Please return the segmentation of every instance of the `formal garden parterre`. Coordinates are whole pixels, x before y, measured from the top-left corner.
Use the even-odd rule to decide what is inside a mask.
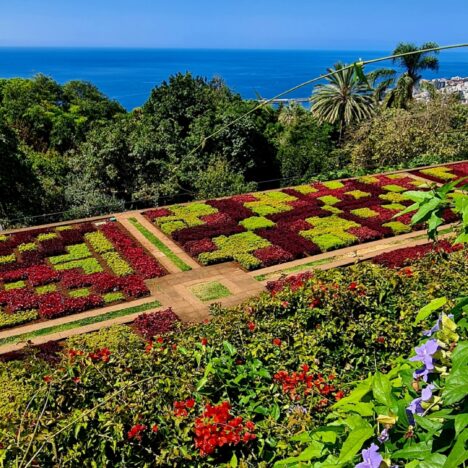
[[[411,212],[395,219],[394,217],[412,203],[403,192],[422,188],[426,183],[418,178],[406,173],[395,174],[364,176],[360,178],[337,181],[321,182],[273,191],[239,195],[183,205],[178,205],[146,211],[144,215],[166,234],[181,245],[185,251],[204,265],[236,260],[249,271],[356,244],[405,233],[422,227],[418,225],[410,227]],[[448,209],[443,216],[448,223],[456,218]]]
[[[445,183],[460,180],[468,176],[468,162],[460,162],[456,163],[433,167],[412,171],[412,173],[419,176],[430,180],[437,183]]]
[[[38,319],[50,319],[140,297],[149,293],[145,280],[162,276],[166,273],[159,263],[143,249],[119,223],[110,221],[95,223],[85,223],[48,228],[35,229],[0,236],[0,329],[15,326]]]

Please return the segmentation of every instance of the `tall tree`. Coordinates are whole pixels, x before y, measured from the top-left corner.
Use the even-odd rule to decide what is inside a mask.
[[[408,54],[401,57],[394,58],[393,62],[401,67],[405,70],[399,79],[395,88],[387,95],[386,102],[386,107],[395,107],[406,108],[408,103],[412,100],[414,87],[418,84],[422,77],[421,71],[426,70],[438,70],[439,66],[438,51],[421,52],[428,49],[438,48],[438,44],[434,42],[428,42],[423,44],[419,47],[412,43],[399,43],[393,52],[393,55]]]
[[[347,68],[343,63],[337,63],[333,68],[328,69],[328,73],[337,72],[326,79],[329,83],[317,86],[311,98],[312,105],[311,110],[314,116],[321,122],[326,122],[337,125],[339,130],[340,140],[346,127],[353,123],[369,118],[373,114],[374,108],[374,104],[371,88],[362,82],[355,72],[354,68]]]

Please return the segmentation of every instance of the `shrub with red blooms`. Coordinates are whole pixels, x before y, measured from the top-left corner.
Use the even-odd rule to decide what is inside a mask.
[[[145,425],[140,424],[136,424],[128,431],[127,436],[129,440],[134,439],[138,440],[140,441],[142,437],[141,433],[145,431],[148,427]]]
[[[398,268],[409,264],[432,252],[444,252],[449,253],[460,250],[463,247],[459,244],[457,245],[453,245],[444,240],[435,244],[429,243],[417,246],[398,249],[393,251],[381,254],[372,258],[372,262],[378,264],[391,268]]]
[[[189,255],[196,257],[200,254],[204,252],[211,252],[217,249],[217,248],[213,241],[208,238],[195,241],[190,241],[184,244],[184,248]]]
[[[134,322],[134,326],[138,333],[146,339],[150,339],[155,336],[160,335],[174,331],[176,323],[180,321],[179,317],[170,308],[163,311],[142,314],[137,317]]]
[[[33,286],[40,286],[48,284],[60,280],[60,274],[47,265],[39,265],[30,267],[27,271],[28,273],[28,278]]]
[[[287,287],[289,287],[291,291],[295,291],[305,285],[314,275],[310,272],[305,272],[297,275],[289,276],[280,279],[275,281],[271,281],[267,283],[267,288],[271,295],[273,296]]]
[[[293,400],[298,400],[305,396],[313,394],[313,395],[326,397],[328,399],[332,396],[337,397],[334,394],[336,390],[335,386],[329,382],[335,378],[332,374],[326,379],[320,374],[315,374],[311,373],[308,364],[303,364],[300,371],[288,373],[288,371],[282,370],[274,375],[274,380],[281,385],[283,392],[289,396]],[[322,399],[318,406],[324,406]],[[338,399],[342,398],[341,392],[340,394]]]
[[[207,404],[202,415],[195,420],[195,446],[200,452],[200,456],[207,456],[213,453],[218,448],[225,446],[235,446],[241,443],[246,443],[256,439],[255,431],[255,424],[251,421],[244,422],[242,417],[238,416],[234,417],[230,412],[231,408],[229,402],[224,402],[217,405],[213,405]]]
[[[280,263],[284,263],[293,260],[294,258],[292,254],[275,245],[267,247],[254,251],[255,258],[256,257],[262,261],[263,266],[267,267],[273,265]]]
[[[120,283],[122,291],[128,296],[133,297],[141,297],[147,295],[149,291],[144,282],[140,277],[136,276],[129,276],[120,279]]]
[[[101,361],[107,363],[110,359],[111,352],[110,351],[107,347],[105,347],[97,350],[88,354],[89,358],[93,361]]]
[[[178,417],[186,417],[188,414],[188,410],[192,409],[195,405],[195,401],[193,398],[189,398],[184,401],[175,401],[173,405],[174,407],[174,415]]]

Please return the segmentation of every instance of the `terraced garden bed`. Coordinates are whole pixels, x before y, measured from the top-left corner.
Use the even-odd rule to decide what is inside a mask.
[[[419,176],[430,180],[434,182],[441,183],[445,183],[461,179],[468,176],[468,162],[460,162],[451,164],[412,171],[412,173]]]
[[[424,182],[408,174],[390,174],[386,175],[366,176],[361,178],[304,185],[277,191],[261,192],[162,208],[147,211],[143,214],[164,232],[181,245],[185,251],[204,265],[237,260],[248,271],[356,244],[409,232],[422,226],[410,226],[411,213],[393,220],[394,216],[411,204],[402,192],[420,187]],[[448,222],[455,220],[453,213],[447,211],[444,219]]]
[[[41,228],[0,236],[0,329],[16,326],[39,319],[51,319],[143,296],[149,293],[144,280],[161,276],[167,272],[153,259],[120,224],[115,222],[101,222],[96,224],[86,223],[48,228]]]

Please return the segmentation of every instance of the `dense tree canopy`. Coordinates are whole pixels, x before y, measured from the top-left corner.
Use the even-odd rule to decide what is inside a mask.
[[[321,177],[343,176],[383,165],[411,164],[413,159],[423,155],[425,163],[467,157],[467,110],[453,100],[435,99],[427,105],[404,102],[406,109],[384,109],[387,105],[398,103],[398,86],[406,88],[402,77],[394,89],[389,89],[395,82],[395,71],[381,70],[367,75],[367,84],[362,81],[352,68],[334,76],[330,83],[319,88],[315,95],[311,113],[298,105],[258,107],[258,102],[244,100],[217,78],[210,80],[187,73],[174,75],[154,89],[143,107],[128,112],[88,82],[72,81],[62,85],[43,75],[28,79],[0,79],[0,217],[3,225],[18,225],[112,212],[126,208],[140,208],[199,198],[227,195],[270,186],[256,183],[272,180],[285,185]],[[421,55],[413,68],[416,74],[427,65],[427,56]],[[38,214],[61,212],[57,217],[30,217]]]

